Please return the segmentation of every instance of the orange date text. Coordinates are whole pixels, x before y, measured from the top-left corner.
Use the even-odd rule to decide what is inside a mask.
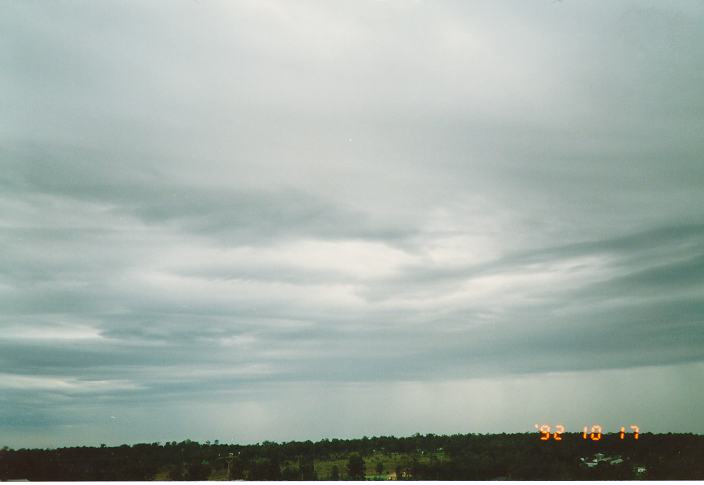
[[[535,428],[538,429],[541,441],[561,441],[566,430],[564,426],[560,424],[553,426],[549,424],[534,424]],[[582,430],[581,436],[583,440],[600,441],[603,437],[605,432],[603,426],[596,424],[589,426],[584,426]],[[640,430],[637,425],[630,425],[627,430],[624,426],[620,427],[618,434],[619,440],[639,440]]]

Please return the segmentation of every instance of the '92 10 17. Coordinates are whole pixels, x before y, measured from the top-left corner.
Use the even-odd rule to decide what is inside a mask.
[[[563,434],[567,431],[563,425],[557,424],[554,430],[550,424],[534,424],[535,428],[539,430],[540,440],[545,441],[553,440],[562,442]],[[590,426],[584,426],[582,432],[581,437],[585,440],[600,441],[604,435],[604,429],[601,425],[595,424]],[[619,428],[618,438],[621,440],[639,440],[640,428],[636,425],[629,425],[628,430],[623,426]]]

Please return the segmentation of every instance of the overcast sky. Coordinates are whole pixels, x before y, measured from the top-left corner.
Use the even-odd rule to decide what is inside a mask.
[[[704,431],[704,21],[704,4],[699,1],[303,1],[62,1],[2,0],[0,22],[0,446],[49,446],[196,439],[247,442],[388,434],[533,431],[535,423],[562,423],[570,432],[598,422],[609,430],[636,423],[645,431]]]

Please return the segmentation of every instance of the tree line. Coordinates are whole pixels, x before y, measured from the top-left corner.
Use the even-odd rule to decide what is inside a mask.
[[[578,433],[565,433],[562,441],[540,441],[538,432],[512,434],[472,434],[363,437],[359,439],[326,439],[318,441],[264,442],[250,445],[222,444],[217,441],[201,443],[191,441],[92,447],[85,446],[54,449],[13,449],[5,447],[0,450],[0,480],[21,479],[52,481],[152,480],[158,478],[174,480],[240,479],[249,480],[353,480],[394,478],[400,480],[545,480],[704,479],[704,436],[689,434],[642,434],[637,442],[620,440],[617,435],[605,435],[601,441],[584,440]]]

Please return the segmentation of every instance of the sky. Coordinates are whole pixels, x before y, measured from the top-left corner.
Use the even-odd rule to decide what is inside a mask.
[[[360,1],[184,0],[68,1],[2,0],[0,22],[0,446],[39,447],[214,439],[238,443],[390,435],[535,431],[534,424],[562,424],[571,432],[599,423],[609,432],[635,423],[644,432],[704,432],[704,4],[699,1]]]

